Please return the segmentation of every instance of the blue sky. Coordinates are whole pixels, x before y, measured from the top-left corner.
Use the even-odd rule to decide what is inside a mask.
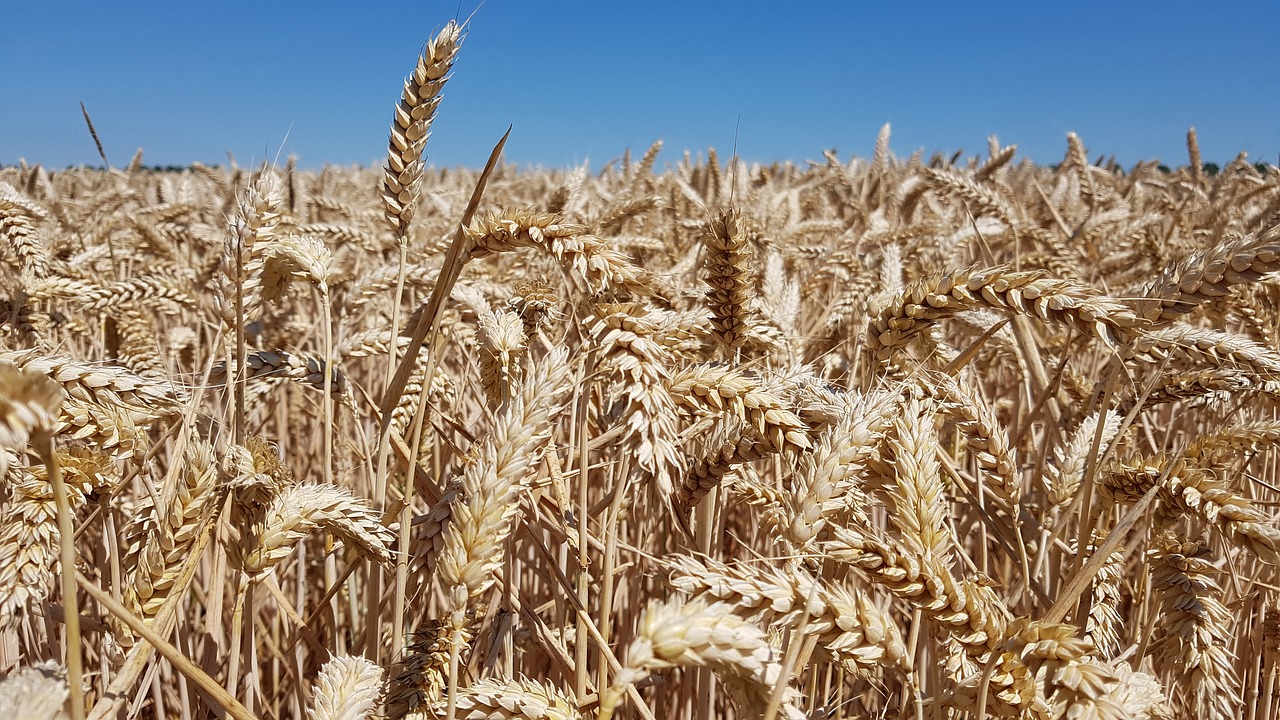
[[[515,126],[505,157],[519,163],[563,168],[589,159],[596,168],[629,148],[641,153],[655,138],[667,141],[660,165],[712,145],[727,158],[737,132],[738,154],[751,161],[820,159],[823,148],[837,148],[842,156],[870,154],[880,125],[893,123],[891,150],[902,158],[917,149],[980,152],[993,132],[1039,163],[1060,161],[1068,130],[1081,134],[1092,156],[1113,155],[1124,165],[1157,157],[1172,165],[1185,163],[1185,129],[1197,126],[1205,161],[1227,162],[1244,149],[1254,161],[1277,163],[1280,146],[1280,2],[1141,1],[1091,2],[742,2],[734,3],[487,0],[474,14],[427,151],[431,164],[479,166],[509,123]],[[302,166],[381,163],[394,103],[424,41],[447,19],[476,10],[476,0],[440,2],[33,2],[0,0],[0,163],[100,164],[78,109],[85,101],[113,165],[123,165],[142,146],[146,164],[226,163],[229,150],[241,164],[294,154]]]

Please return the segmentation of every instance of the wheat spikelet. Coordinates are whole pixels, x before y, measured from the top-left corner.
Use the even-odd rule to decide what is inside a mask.
[[[140,376],[160,380],[167,379],[168,373],[158,351],[160,345],[154,320],[144,312],[141,305],[134,303],[122,305],[115,319],[118,336],[118,355],[122,364]]]
[[[1209,548],[1202,543],[1184,542],[1166,534],[1150,553],[1153,564],[1151,582],[1163,611],[1157,618],[1162,631],[1153,648],[1158,665],[1169,678],[1174,698],[1184,712],[1203,718],[1231,719],[1240,708],[1239,687],[1233,665],[1234,659],[1229,651],[1231,614],[1218,598],[1222,591],[1211,577],[1217,571],[1211,560]]]
[[[601,214],[590,222],[591,226],[597,228],[602,235],[611,236],[619,234],[628,220],[662,207],[664,202],[664,197],[657,195],[630,197],[614,204],[603,210]]]
[[[1175,715],[1158,680],[1151,675],[1133,670],[1127,662],[1117,662],[1110,666],[1117,678],[1119,686],[1112,698],[1120,704],[1129,717],[1139,720],[1173,720]]]
[[[275,351],[255,350],[247,353],[245,361],[245,378],[249,381],[269,386],[290,380],[296,381],[323,392],[325,381],[325,360],[297,353]],[[335,366],[330,372],[331,395],[344,398],[349,392],[345,373]],[[209,382],[214,385],[226,385],[228,381],[225,362],[214,363]],[[232,376],[238,374],[238,370],[232,365]]]
[[[33,434],[50,432],[54,429],[63,397],[61,389],[54,381],[35,371],[25,371],[8,361],[0,358],[0,478],[7,473],[9,451],[20,452],[25,450]]]
[[[423,170],[423,152],[437,108],[461,43],[461,29],[456,22],[449,22],[424,47],[413,72],[404,82],[404,88],[395,112],[389,136],[388,157],[383,175],[382,196],[384,214],[397,238],[406,239],[415,212]]]
[[[880,393],[845,402],[837,420],[824,430],[812,452],[802,455],[792,476],[792,490],[781,498],[786,518],[781,534],[797,548],[804,548],[820,536],[831,518],[842,521],[849,515],[860,516],[865,512],[866,499],[860,486],[861,472],[869,458],[876,452],[878,443],[892,422],[888,414],[897,407],[897,393]]]
[[[1124,573],[1125,557],[1122,552],[1112,551],[1092,581],[1088,616],[1086,620],[1083,639],[1093,645],[1100,660],[1110,660],[1120,653],[1120,631],[1123,619],[1120,613],[1121,587]],[[1095,535],[1095,542],[1087,547],[1082,559],[1086,562],[1098,549],[1098,543],[1105,539]]]
[[[992,135],[991,141],[993,142],[989,158],[974,173],[973,178],[975,182],[982,183],[989,181],[998,171],[1010,163],[1018,148],[1017,144],[1000,148],[997,139]]]
[[[179,570],[217,504],[217,467],[211,445],[202,440],[193,438],[187,446],[175,484],[166,491],[167,504],[163,513],[157,512],[149,496],[135,507],[132,528],[125,528],[125,535],[136,540],[125,548],[124,566],[130,570],[123,592],[123,601],[129,609],[145,619],[153,618],[168,598]]]
[[[247,186],[236,204],[236,213],[229,218],[223,248],[216,267],[219,272],[215,293],[215,298],[220,317],[227,328],[234,329],[237,322],[237,306],[245,322],[251,319],[250,308],[243,300],[237,301],[237,295],[241,294],[251,265],[264,248],[269,248],[278,235],[282,218],[282,199],[272,174],[263,171]]]
[[[968,451],[980,468],[985,471],[986,489],[1013,508],[1018,506],[1022,492],[1021,481],[1017,473],[1018,461],[1007,435],[993,410],[972,385],[944,375],[936,379],[934,390],[941,401],[940,410],[955,419],[957,428],[965,437]]]
[[[893,431],[889,436],[896,468],[888,493],[893,509],[890,518],[907,546],[926,556],[944,557],[953,541],[947,524],[948,502],[937,457],[939,451],[931,410],[921,401],[911,398],[903,409],[901,417],[893,422]]]
[[[332,657],[321,670],[314,687],[312,704],[308,711],[308,717],[312,720],[366,720],[370,718],[379,697],[382,671],[378,666],[362,657],[345,655]]]
[[[713,335],[722,346],[731,351],[742,347],[753,334],[751,317],[754,298],[754,277],[751,259],[752,255],[743,226],[741,214],[733,210],[725,210],[720,216],[711,220],[704,240],[707,250],[704,266],[708,288],[706,299],[711,312]]]
[[[1143,400],[1143,407],[1147,408],[1174,402],[1183,402],[1189,406],[1201,406],[1230,399],[1257,390],[1250,374],[1233,369],[1206,369],[1175,373],[1161,377],[1158,384]],[[1117,411],[1126,415],[1137,403],[1137,397],[1124,397],[1117,402]]]
[[[1012,226],[1017,213],[1014,207],[996,190],[979,180],[949,168],[926,168],[924,172],[929,181],[936,189],[960,199],[968,206],[975,217],[993,216]]]
[[[46,356],[30,351],[0,353],[0,362],[9,361],[24,371],[46,375],[62,386],[62,390],[68,401],[127,409],[141,417],[156,419],[175,413],[179,400],[172,387],[152,379],[140,377],[120,367],[85,363],[63,356]]]
[[[167,314],[175,314],[182,308],[195,307],[195,301],[186,290],[180,287],[180,281],[173,278],[150,276],[139,277],[103,285],[62,277],[52,276],[28,285],[27,292],[33,300],[44,300],[55,299],[68,300],[82,309],[94,311],[108,310],[131,304],[139,304]]]
[[[246,271],[248,275],[244,286],[249,295],[245,305],[253,310],[260,302],[277,302],[287,291],[293,278],[299,278],[314,285],[322,295],[327,294],[332,254],[321,241],[311,236],[296,236],[290,235],[267,244],[253,259]]]
[[[276,450],[261,436],[249,436],[243,446],[229,445],[222,463],[222,474],[226,478],[225,487],[234,494],[239,505],[247,505],[260,509],[264,507],[286,489],[296,484],[291,470],[281,462]]]
[[[1260,421],[1229,426],[1196,438],[1188,447],[1184,456],[1200,465],[1207,465],[1211,462],[1231,453],[1254,452],[1280,443],[1280,422],[1272,421]]]
[[[675,492],[673,477],[681,465],[674,439],[676,435],[676,406],[667,388],[669,353],[653,339],[659,327],[648,318],[646,307],[629,304],[601,304],[595,308],[593,314],[583,319],[582,326],[600,352],[600,362],[616,380],[610,389],[609,397],[621,406],[612,412],[621,417],[629,432],[628,438],[635,448],[639,468],[654,478],[662,498],[669,501]]]
[[[723,413],[741,421],[758,432],[769,452],[809,449],[812,445],[807,432],[808,426],[788,408],[788,403],[776,388],[766,386],[761,379],[726,365],[694,365],[686,368],[672,375],[667,389],[675,403],[686,412],[697,414],[712,412]]]
[[[1130,344],[1121,349],[1121,356],[1147,362],[1159,363],[1172,356],[1183,355],[1220,365],[1233,364],[1263,377],[1280,376],[1280,354],[1245,337],[1234,333],[1193,327],[1185,325],[1175,325],[1147,332],[1133,339]]]
[[[59,566],[58,549],[60,538],[53,487],[43,476],[43,466],[21,470],[11,467],[8,484],[12,495],[3,512],[3,521],[0,525],[0,629],[13,627],[23,606],[46,599]],[[66,484],[71,511],[75,512],[86,503],[86,494],[93,489],[69,476]],[[12,477],[15,471],[19,476],[16,480]]]
[[[370,357],[388,354],[393,346],[398,350],[408,345],[410,338],[403,335],[398,335],[388,329],[374,329],[357,333],[348,337],[335,351],[336,356],[344,359],[351,358]]]
[[[403,659],[394,666],[385,691],[385,713],[388,720],[400,720],[416,712],[426,712],[444,697],[454,631],[446,622],[432,621],[426,630],[420,630],[418,636],[406,645]],[[461,630],[458,640],[462,646],[470,645],[472,635],[470,625]]]
[[[1202,162],[1197,133],[1194,127],[1190,127],[1187,132],[1186,137],[1186,143],[1188,151],[1189,161],[1189,167],[1193,181],[1197,185],[1203,184],[1204,178],[1204,170]]]
[[[533,338],[539,329],[555,318],[556,313],[557,295],[551,286],[542,281],[525,281],[516,286],[515,293],[507,301],[508,309],[518,314],[522,321],[526,337]]]
[[[1122,685],[1117,675],[1109,666],[1087,659],[1094,649],[1088,641],[1077,637],[1078,629],[1072,625],[1056,625],[1020,620],[1011,630],[1008,645],[1043,683],[1041,695],[1053,705],[1052,718],[1095,718],[1099,720],[1128,720],[1130,716],[1121,701]]]
[[[833,538],[824,549],[834,559],[859,567],[900,597],[929,614],[949,628],[959,642],[980,652],[992,646],[1002,636],[1009,619],[1007,611],[997,602],[992,602],[988,593],[978,592],[969,597],[965,591],[980,587],[975,584],[957,582],[948,569],[936,559],[914,557],[901,548],[846,528],[834,528]]]
[[[972,580],[957,581],[947,566],[935,556],[918,554],[851,529],[835,527],[833,531],[833,539],[823,547],[828,557],[860,568],[870,577],[938,623],[963,648],[970,662],[983,664],[1001,641],[1011,620],[1010,613],[989,588]],[[1024,668],[1001,661],[991,679],[995,699],[1012,707],[1025,708],[1035,698],[1028,688],[1029,678]]]
[[[35,229],[35,224],[48,217],[48,212],[7,183],[0,182],[0,234],[18,261],[19,271],[32,278],[42,278],[50,273],[50,260],[47,248],[41,243]]]
[[[399,266],[384,266],[378,270],[365,272],[354,284],[349,292],[352,297],[351,304],[352,309],[359,309],[378,299],[386,296],[387,291],[395,288],[400,275]],[[405,288],[424,289],[429,291],[434,285],[438,277],[438,268],[415,264],[407,264],[404,269],[404,278]]]

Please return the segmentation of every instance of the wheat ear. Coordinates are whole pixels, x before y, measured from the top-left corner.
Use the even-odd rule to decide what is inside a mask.
[[[355,497],[347,490],[334,486],[310,483],[287,488],[271,501],[264,513],[261,525],[256,532],[242,539],[240,548],[241,566],[253,579],[260,580],[279,562],[292,553],[297,542],[313,530],[324,530],[348,542],[368,558],[389,565],[392,561],[391,546],[395,537],[379,520],[378,516],[365,501]]]
[[[1134,465],[1124,465],[1105,475],[1101,487],[1109,496],[1125,502],[1136,502],[1153,487],[1157,487],[1160,498],[1175,511],[1194,516],[1220,531],[1233,542],[1249,549],[1265,562],[1280,566],[1280,530],[1270,523],[1270,518],[1246,498],[1232,492],[1203,469],[1190,465],[1184,460],[1173,461],[1161,455]]]
[[[69,693],[65,671],[57,663],[45,662],[21,668],[10,674],[0,685],[0,713],[4,717],[25,720],[68,720],[67,705]]]
[[[145,620],[151,620],[166,602],[193,545],[218,504],[217,481],[217,467],[211,445],[204,440],[192,438],[186,448],[174,486],[166,491],[167,503],[159,513],[149,496],[135,509],[136,520],[124,530],[125,537],[132,540],[125,548],[124,566],[129,572],[122,599],[125,606]]]
[[[709,602],[721,602],[733,606],[735,613],[747,620],[795,630],[803,625],[805,633],[817,636],[819,645],[833,658],[852,672],[883,666],[909,671],[912,662],[892,615],[874,605],[866,595],[843,585],[816,579],[799,567],[776,568],[762,564],[729,565],[708,559],[676,556],[670,560],[673,570],[670,580],[673,587]]]
[[[426,44],[411,75],[406,79],[390,130],[387,164],[385,168],[382,194],[384,214],[395,234],[403,242],[407,240],[409,226],[414,216],[423,170],[423,152],[437,108],[461,43],[461,29],[457,23],[451,21]]]
[[[509,211],[479,217],[465,228],[467,243],[467,259],[474,259],[522,248],[539,248],[557,260],[563,268],[570,271],[584,282],[588,291],[597,293],[611,290],[616,293],[632,291],[644,295],[650,294],[645,273],[605,241],[588,233],[586,226],[560,223],[555,215],[518,211]]]
[[[308,710],[308,717],[312,720],[366,720],[370,718],[379,697],[382,671],[378,666],[362,657],[344,655],[333,657],[322,667],[313,690],[312,706]]]
[[[490,678],[476,682],[458,693],[457,704],[458,717],[468,720],[580,720],[584,717],[575,701],[549,685],[523,678],[517,679]],[[446,717],[441,707],[434,717]]]
[[[550,435],[549,421],[558,412],[560,396],[566,391],[569,377],[566,352],[557,349],[527,374],[518,395],[512,397],[495,420],[493,429],[480,441],[471,461],[462,474],[460,491],[451,507],[452,521],[445,532],[444,545],[436,567],[437,574],[449,600],[451,628],[459,629],[465,626],[464,612],[471,601],[486,592],[494,583],[493,573],[501,566],[505,552],[504,546],[517,512],[519,494],[529,480],[529,473]]]
[[[1235,717],[1240,707],[1239,685],[1234,668],[1234,658],[1228,649],[1231,639],[1232,615],[1220,600],[1221,590],[1212,576],[1218,572],[1212,561],[1209,548],[1201,543],[1181,541],[1170,534],[1158,539],[1156,550],[1151,550],[1152,568],[1151,583],[1162,609],[1156,620],[1161,631],[1152,648],[1157,665],[1169,679],[1175,700],[1184,712],[1202,718],[1226,719]]]
[[[1065,325],[1097,338],[1110,347],[1118,346],[1142,322],[1129,308],[1089,287],[1074,281],[1045,278],[1041,272],[1016,272],[1002,266],[983,269],[971,268],[921,278],[912,283],[872,320],[867,333],[868,344],[878,358],[886,359],[934,323],[963,311],[984,308],[1037,318],[1046,322]]]
[[[740,711],[748,715],[757,714],[767,705],[781,672],[780,654],[768,641],[764,631],[734,614],[732,606],[721,603],[708,603],[697,599],[687,602],[673,601],[651,603],[640,618],[635,638],[628,647],[624,666],[602,698],[600,719],[607,720],[628,685],[640,681],[654,671],[684,666],[703,666],[712,668],[730,687],[735,684],[745,691],[739,701]],[[797,704],[798,692],[788,692],[783,706],[784,718],[804,718]]]
[[[63,396],[61,389],[54,381],[35,370],[22,370],[11,362],[0,359],[0,477],[4,477],[8,471],[10,451],[17,453],[24,452],[34,433],[49,432],[55,427]]]

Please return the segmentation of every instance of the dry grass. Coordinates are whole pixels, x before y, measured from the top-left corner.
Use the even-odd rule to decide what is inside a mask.
[[[436,171],[422,165],[425,141],[463,39],[452,23],[427,45],[395,110],[386,167],[366,169],[196,168],[182,173],[0,168],[0,675],[0,705],[14,717],[195,718],[646,718],[1278,718],[1280,430],[1280,173],[1238,160],[1209,176],[1189,135],[1190,168],[1090,164],[1082,139],[1070,134],[1060,166],[1036,167],[993,138],[984,157],[893,158],[885,126],[872,158],[764,167],[699,155],[657,171],[659,144],[600,171]]]

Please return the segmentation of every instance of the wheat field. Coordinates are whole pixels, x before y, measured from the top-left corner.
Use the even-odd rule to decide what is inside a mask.
[[[495,147],[484,170],[429,170],[423,153],[464,33],[449,23],[427,44],[396,105],[383,168],[204,167],[169,173],[127,169],[0,168],[0,676],[0,713],[13,718],[289,718],[770,719],[833,718],[1278,718],[1280,430],[1280,171],[1243,157],[1210,174],[1189,132],[1187,166],[1122,168],[1091,158],[1073,133],[1058,166],[1036,166],[993,137],[985,155],[894,158],[884,126],[873,157],[756,166],[706,150],[658,171],[660,143],[598,171],[514,169]]]

